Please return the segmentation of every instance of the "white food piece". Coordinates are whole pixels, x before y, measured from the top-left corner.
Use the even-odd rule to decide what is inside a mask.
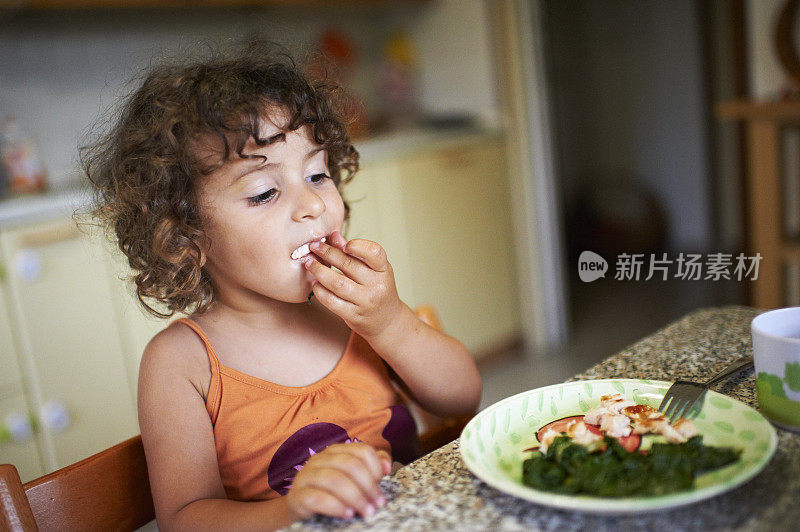
[[[691,420],[684,418],[680,418],[672,424],[672,427],[682,436],[687,439],[691,438],[699,434],[695,425]]]
[[[664,414],[647,405],[640,405],[626,398],[622,394],[602,395],[600,405],[587,411],[582,421],[574,421],[567,426],[566,433],[577,443],[584,445],[601,440],[602,437],[588,430],[584,424],[599,425],[602,432],[611,437],[624,437],[634,434],[640,435],[649,434],[663,435],[670,443],[681,443],[698,434],[696,426],[689,419],[681,418],[672,425]]]
[[[597,425],[601,424],[602,417],[606,415],[615,415],[612,411],[605,407],[601,405],[593,408],[586,412],[584,416],[584,422],[590,424]]]
[[[310,242],[308,242],[299,247],[291,253],[291,258],[295,260],[301,258],[310,253]],[[326,242],[326,238],[324,237],[319,241]]]
[[[583,421],[572,421],[567,427],[566,432],[569,437],[573,439],[574,442],[584,446],[594,442],[602,440],[602,436],[594,433],[589,430],[588,429]]]
[[[550,428],[542,436],[542,440],[539,447],[539,451],[544,454],[552,443],[554,439],[560,435],[560,433]]]
[[[664,414],[646,405],[637,405],[633,407],[626,407],[621,412],[632,420],[632,433],[641,435],[648,434],[659,434],[664,436],[669,442],[680,443],[687,441],[688,437],[674,427],[670,425],[668,420]],[[687,425],[684,429],[688,435],[692,429],[697,430],[690,421],[691,426]]]
[[[668,423],[664,423],[664,424],[660,426],[660,432],[669,442],[674,443],[683,443],[687,441],[687,438],[685,437],[672,426]]]
[[[623,408],[636,405],[637,404],[633,401],[625,399],[623,395],[618,393],[619,394],[607,395],[601,397],[601,405],[616,414],[620,412]]]
[[[600,429],[606,433],[609,437],[625,437],[631,434],[630,418],[620,414],[616,415],[604,415],[601,420]]]

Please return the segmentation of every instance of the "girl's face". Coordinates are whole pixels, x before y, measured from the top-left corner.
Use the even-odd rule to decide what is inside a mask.
[[[344,218],[344,204],[327,168],[327,154],[313,140],[310,129],[306,126],[285,134],[270,121],[265,120],[262,127],[261,138],[273,138],[273,143],[261,148],[250,138],[243,154],[263,155],[267,158],[243,159],[235,155],[219,169],[202,179],[198,185],[198,203],[207,239],[201,246],[206,256],[205,267],[211,277],[217,301],[238,306],[249,301],[257,303],[265,298],[290,303],[306,302],[311,288],[311,276],[303,266],[303,258],[292,258],[293,253],[307,243],[327,237],[335,230],[341,230]]]

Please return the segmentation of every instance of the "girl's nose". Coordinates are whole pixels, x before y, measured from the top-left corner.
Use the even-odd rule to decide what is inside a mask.
[[[293,217],[295,221],[302,221],[305,219],[313,219],[319,217],[326,209],[325,203],[319,195],[312,190],[303,187],[298,193],[296,204]]]

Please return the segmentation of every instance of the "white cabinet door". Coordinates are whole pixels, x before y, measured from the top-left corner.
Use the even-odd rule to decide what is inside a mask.
[[[459,339],[474,353],[480,353],[506,343],[519,333],[520,327],[516,291],[516,278],[507,173],[502,142],[482,142],[434,151],[423,157],[408,158],[402,162],[402,208],[406,218],[406,239],[412,271],[415,304],[431,304],[435,306],[448,332]]]
[[[414,289],[412,279],[412,272],[406,236],[408,223],[403,207],[400,193],[403,173],[399,160],[389,159],[364,166],[344,189],[344,196],[351,208],[350,219],[345,236],[349,239],[361,238],[377,242],[384,248],[395,272],[395,281],[400,298],[408,304],[414,306]]]
[[[12,331],[10,323],[2,277],[7,274],[2,274],[0,277],[0,396],[2,396],[5,388],[18,385],[21,381],[21,377],[18,364]],[[7,267],[2,259],[0,254],[0,266],[5,272]]]
[[[125,364],[132,396],[137,396],[138,369],[142,354],[147,344],[153,336],[168,325],[169,320],[157,317],[145,311],[135,293],[135,286],[131,280],[132,272],[125,257],[113,241],[109,240],[102,231],[96,230],[89,235],[92,243],[105,258],[109,272],[109,284],[117,314],[117,319]]]
[[[9,463],[16,467],[23,482],[27,482],[44,474],[36,431],[32,430],[29,436],[24,435],[24,429],[19,426],[19,421],[29,417],[31,413],[23,396],[17,395],[0,399],[0,421],[3,425],[2,434],[0,434],[0,463]],[[9,427],[9,422],[14,420],[16,417],[17,427]],[[14,429],[15,434],[10,433]]]
[[[474,353],[481,354],[517,338],[521,328],[519,315],[505,146],[499,138],[485,137],[454,146],[438,148],[366,164],[345,189],[345,195],[352,208],[348,238],[360,237],[375,240],[384,246],[394,267],[399,296],[411,307],[430,304],[435,307],[448,333],[458,338]]]
[[[8,263],[8,295],[18,326],[20,357],[26,390],[37,413],[47,404],[61,406],[69,413],[70,423],[60,431],[52,430],[43,422],[41,437],[46,470],[65,466],[136,434],[138,430],[134,404],[125,365],[109,281],[110,276],[102,250],[76,228],[70,219],[52,223],[0,232],[0,244]]]

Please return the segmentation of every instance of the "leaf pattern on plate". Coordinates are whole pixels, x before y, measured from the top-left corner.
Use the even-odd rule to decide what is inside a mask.
[[[732,434],[735,430],[733,425],[731,423],[724,421],[715,421],[713,424],[714,426],[727,433],[731,433]]]
[[[721,397],[713,396],[709,397],[708,401],[717,408],[722,409],[729,409],[733,407],[733,403],[729,400]]]
[[[579,406],[582,412],[587,412],[590,408],[588,404],[583,399],[579,394],[578,398]]]

